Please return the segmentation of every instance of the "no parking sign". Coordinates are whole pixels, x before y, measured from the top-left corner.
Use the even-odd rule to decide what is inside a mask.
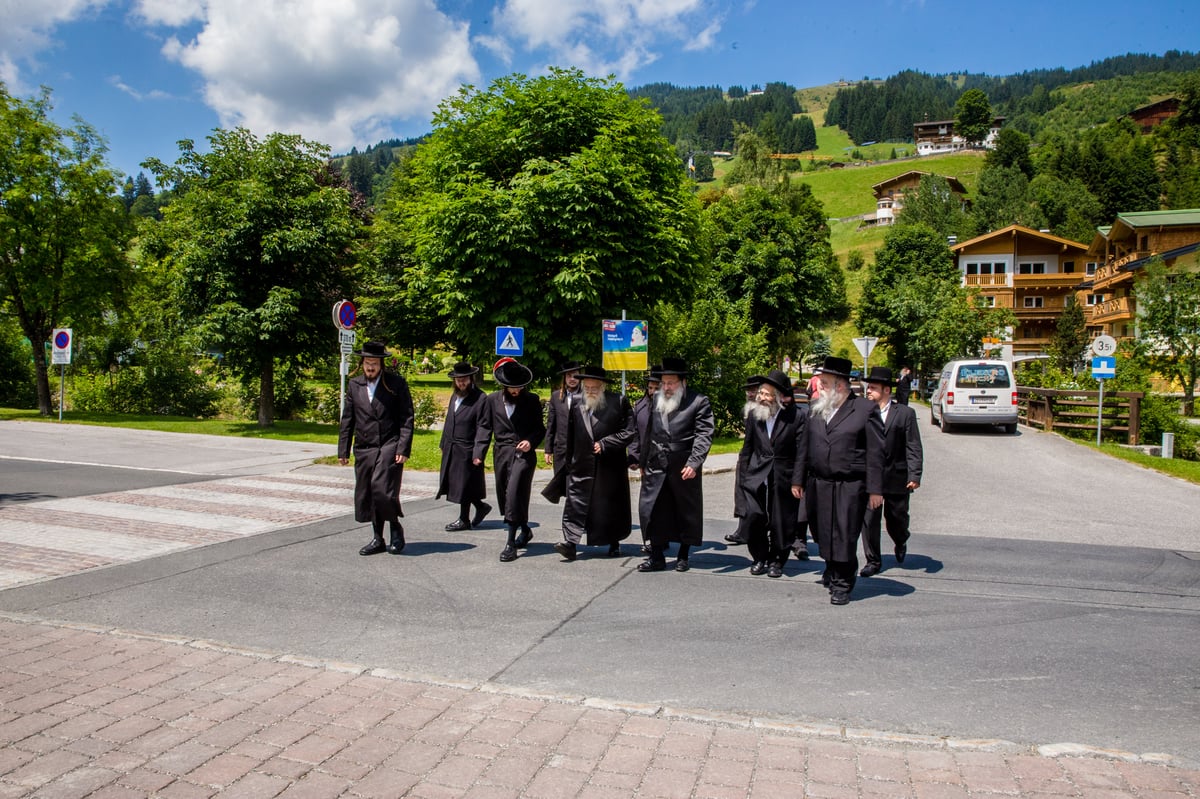
[[[59,328],[53,330],[51,338],[52,348],[52,358],[51,363],[54,365],[69,365],[71,362],[73,338],[71,329],[67,328]]]

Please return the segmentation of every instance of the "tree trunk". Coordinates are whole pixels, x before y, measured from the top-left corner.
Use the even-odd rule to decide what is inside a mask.
[[[53,414],[52,400],[48,377],[48,366],[45,351],[45,339],[34,336],[31,340],[32,352],[35,366],[36,382],[39,412],[43,416],[49,416]]]
[[[265,428],[273,426],[274,410],[274,358],[269,356],[264,359],[262,366],[260,384],[260,400],[258,414],[258,425]]]

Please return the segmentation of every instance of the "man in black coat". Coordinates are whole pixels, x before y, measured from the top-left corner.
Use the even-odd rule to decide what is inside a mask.
[[[371,555],[386,551],[399,555],[406,544],[399,519],[403,516],[399,496],[404,462],[410,457],[414,430],[414,407],[408,385],[402,376],[384,371],[383,360],[389,355],[383,342],[370,341],[356,355],[360,356],[363,374],[350,378],[339,428],[338,462],[346,466],[353,448],[355,479],[354,501],[356,522],[372,522],[373,540],[360,550],[360,555]],[[390,524],[390,544],[385,546],[383,538],[384,521]]]
[[[548,402],[544,454],[545,462],[552,465],[556,476],[565,465],[568,446],[568,419],[571,406],[579,401],[581,395],[579,376],[583,365],[578,361],[567,361],[559,372],[563,381],[557,390],[552,391]]]
[[[442,453],[439,488],[435,498],[445,497],[459,506],[459,517],[444,527],[449,532],[468,530],[480,524],[492,508],[484,500],[486,496],[484,457],[488,439],[487,433],[479,428],[480,417],[485,413],[485,394],[474,384],[479,368],[460,361],[448,375],[454,382],[454,391],[447,410],[440,443]],[[472,503],[475,507],[474,519],[470,514]]]
[[[661,381],[661,365],[651,365],[646,382],[646,393],[633,406],[634,421],[637,434],[631,443],[628,450],[628,462],[631,470],[640,470],[640,444],[645,435],[654,403]],[[651,551],[649,539],[643,530],[643,538],[642,553],[648,555]]]
[[[797,457],[807,421],[807,408],[798,408],[795,403],[784,404],[780,398],[792,390],[788,376],[780,370],[774,370],[760,380],[755,407],[751,409],[738,465],[738,483],[744,497],[748,548],[753,562],[750,572],[755,575],[766,573],[773,578],[780,577],[797,536],[801,487]]]
[[[532,480],[537,468],[537,449],[545,434],[540,398],[527,389],[533,378],[532,371],[511,358],[503,358],[494,366],[493,375],[501,389],[489,394],[485,402],[486,412],[480,418],[480,430],[494,440],[493,463],[497,495],[501,512],[508,528],[506,544],[500,556],[502,563],[517,559],[517,550],[526,547],[533,536],[528,524]]]
[[[637,567],[640,572],[665,570],[665,551],[671,542],[679,542],[675,571],[688,571],[690,548],[703,544],[703,501],[701,471],[710,449],[714,432],[714,415],[708,398],[687,387],[687,364],[679,358],[663,358],[660,389],[639,447],[642,476],[639,506],[639,517],[644,537],[650,537],[651,556]]]
[[[743,457],[739,454],[738,462],[735,469],[733,507],[734,517],[739,520],[735,531],[723,537],[726,542],[733,545],[743,545],[747,543],[747,522],[745,510],[746,503],[739,476]],[[743,387],[745,394],[745,401],[743,409],[744,424],[748,427],[751,412],[757,404],[757,392],[763,378],[756,375],[749,378],[747,383]]]
[[[609,556],[620,555],[619,543],[631,534],[631,521],[627,448],[636,434],[630,403],[623,395],[605,389],[610,380],[604,368],[588,366],[579,371],[582,393],[580,401],[573,403],[568,417],[566,462],[562,474],[554,479],[565,478],[565,502],[562,523],[564,540],[553,546],[568,562],[577,559],[577,545],[607,546]]]
[[[800,454],[800,471],[810,530],[826,563],[826,570],[822,580],[828,587],[833,605],[847,605],[857,576],[857,555],[858,541],[868,506],[877,508],[882,502],[883,458],[883,433],[876,407],[869,399],[852,395],[850,384],[852,363],[847,359],[830,356],[825,359],[819,374],[820,394],[812,403]]]
[[[896,384],[895,401],[900,404],[907,406],[909,402],[912,384],[912,373],[909,367],[906,365],[901,368],[900,375]]]
[[[910,494],[920,486],[923,468],[923,450],[916,413],[909,407],[892,400],[892,371],[885,367],[873,367],[866,379],[866,398],[875,403],[884,434],[883,506],[867,510],[863,532],[863,548],[866,564],[859,575],[866,578],[881,572],[881,517],[893,542],[897,562],[903,563],[907,552],[907,542],[910,536],[909,523]]]

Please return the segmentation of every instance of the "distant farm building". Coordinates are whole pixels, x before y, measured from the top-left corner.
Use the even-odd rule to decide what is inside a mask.
[[[917,156],[924,156],[948,153],[966,149],[970,146],[968,142],[954,132],[954,120],[915,122],[913,136]],[[987,135],[981,144],[986,149],[994,148],[996,138],[1006,117],[995,117]]]

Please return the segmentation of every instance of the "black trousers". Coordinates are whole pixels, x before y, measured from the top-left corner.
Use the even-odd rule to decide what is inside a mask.
[[[762,510],[770,507],[767,484],[757,486],[753,502],[748,503],[742,520],[745,524],[743,535],[747,538],[747,546],[751,559],[756,562],[778,563],[782,566],[787,561],[792,541],[786,541],[782,547],[777,546],[780,536],[775,535],[771,528],[771,518]],[[739,524],[739,532],[743,529]]]
[[[878,567],[882,565],[881,552],[881,525],[885,524],[889,536],[895,545],[905,544],[910,536],[909,525],[910,520],[909,509],[910,491],[899,494],[884,494],[884,501],[882,506],[873,510],[868,507],[865,514],[862,538],[864,557],[867,564],[873,564]]]

